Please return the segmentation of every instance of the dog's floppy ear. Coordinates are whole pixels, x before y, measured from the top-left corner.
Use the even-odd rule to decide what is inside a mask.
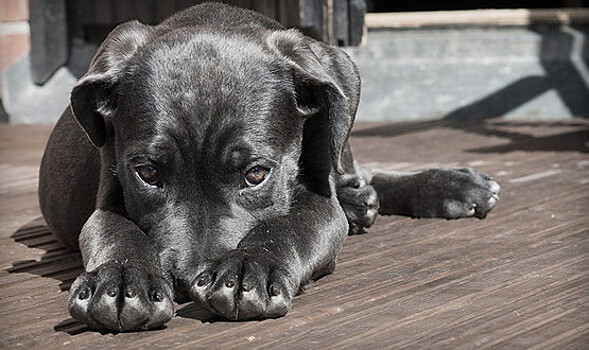
[[[139,48],[146,44],[152,36],[153,28],[135,21],[131,21],[120,25],[113,30],[105,40],[98,50],[91,63],[88,71],[73,88],[70,99],[71,110],[79,124],[84,130],[92,144],[98,147],[102,147],[106,139],[106,127],[105,118],[111,116],[116,111],[118,102],[117,87],[121,77],[124,73],[127,62],[132,58]]]
[[[327,66],[334,66],[338,55],[344,55],[334,49],[309,39],[296,30],[286,30],[272,33],[269,37],[268,45],[292,66],[293,82],[296,98],[297,108],[306,119],[303,134],[303,146],[300,163],[302,173],[310,186],[317,192],[330,197],[331,191],[328,177],[333,169],[339,173],[343,173],[342,156],[354,119],[355,108],[350,108],[348,99],[337,77],[337,73]],[[346,64],[354,66],[345,56]],[[351,73],[356,74],[355,68]],[[314,45],[315,50],[309,45]]]

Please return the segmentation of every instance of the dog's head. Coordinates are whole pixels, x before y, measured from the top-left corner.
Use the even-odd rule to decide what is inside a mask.
[[[262,220],[287,214],[296,191],[303,187],[324,196],[332,196],[333,190],[330,175],[332,170],[341,171],[341,157],[353,120],[347,97],[328,58],[318,56],[309,45],[308,39],[294,30],[277,31],[255,30],[245,33],[186,28],[167,32],[134,21],[116,28],[100,48],[89,70],[72,91],[71,108],[75,117],[94,145],[102,149],[103,159],[109,159],[111,171],[103,174],[103,183],[115,183],[110,187],[119,187],[127,216],[147,232],[160,231],[201,231],[199,237],[215,236],[217,244],[235,245],[247,231]]]

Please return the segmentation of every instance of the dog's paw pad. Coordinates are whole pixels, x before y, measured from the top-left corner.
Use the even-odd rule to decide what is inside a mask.
[[[162,325],[171,319],[173,312],[172,291],[170,286],[163,278],[149,274],[140,267],[128,264],[109,263],[101,266],[94,271],[85,273],[78,277],[72,285],[70,292],[69,309],[71,316],[95,329],[114,331],[125,331],[156,328]]]
[[[349,225],[349,235],[364,233],[366,228],[370,228],[375,221],[378,213],[379,205],[379,201],[377,192],[372,186],[368,185],[365,179],[361,176],[349,174],[345,174],[338,179],[337,186],[337,194],[339,202],[345,212]]]

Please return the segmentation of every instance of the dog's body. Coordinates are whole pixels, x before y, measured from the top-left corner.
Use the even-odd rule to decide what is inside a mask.
[[[496,202],[499,186],[487,176],[468,169],[437,169],[415,174],[381,173],[360,169],[352,160],[347,141],[359,100],[360,80],[354,65],[345,54],[253,12],[218,4],[203,4],[187,10],[154,27],[132,22],[117,26],[101,46],[88,71],[72,91],[71,103],[52,132],[41,166],[39,195],[42,212],[53,232],[68,247],[81,250],[86,270],[71,286],[70,313],[93,328],[120,331],[159,327],[173,316],[173,300],[190,299],[222,317],[239,320],[283,316],[290,308],[292,298],[306,283],[333,271],[338,253],[348,233],[358,233],[373,224],[377,211],[422,217],[484,217]]]

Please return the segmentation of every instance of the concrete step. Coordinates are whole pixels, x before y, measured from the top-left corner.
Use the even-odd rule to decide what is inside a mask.
[[[559,119],[577,116],[589,117],[589,78],[588,68],[589,55],[589,26],[546,25],[537,27],[515,26],[468,27],[412,29],[373,29],[368,31],[366,46],[345,49],[359,67],[363,81],[363,90],[358,119],[362,121],[394,120],[399,121],[450,118],[470,119],[505,116],[509,119]]]

